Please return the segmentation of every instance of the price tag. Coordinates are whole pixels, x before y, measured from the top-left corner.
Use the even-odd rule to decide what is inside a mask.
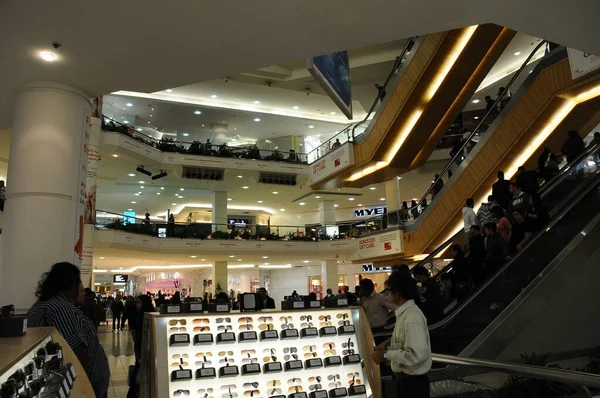
[[[211,369],[200,369],[200,375],[203,377],[208,376],[212,376],[214,375],[214,371]]]
[[[313,308],[320,308],[321,306],[321,305],[320,301],[310,301],[310,307]]]
[[[304,302],[300,302],[296,301],[297,302],[293,302],[293,308],[305,308]]]
[[[226,367],[222,368],[222,373],[227,375],[236,374],[238,373],[237,367],[233,366],[228,366],[230,367]]]
[[[317,336],[318,334],[318,332],[316,328],[306,328],[302,330],[304,331],[303,332],[304,336]]]
[[[348,304],[348,300],[346,299],[338,299],[337,302],[338,306],[347,306]]]
[[[345,325],[344,327],[343,325],[342,333],[345,334],[353,334],[355,333],[355,329],[353,325]]]
[[[263,339],[276,339],[278,338],[277,331],[276,331],[270,330],[272,331],[264,331],[263,334]]]
[[[207,333],[202,333],[204,334],[199,334],[195,335],[195,340],[198,342],[211,342],[212,340],[212,335]]]
[[[334,391],[334,395],[339,397],[340,396],[345,396],[347,393],[345,388],[336,388]]]
[[[256,340],[256,336],[255,332],[243,332],[242,334],[243,336],[241,337],[245,340]]]
[[[168,305],[167,308],[167,313],[179,313],[180,311],[180,307],[177,305],[172,306]]]
[[[190,310],[193,311],[202,311],[203,307],[202,303],[191,303],[190,306]]]
[[[228,312],[229,310],[229,306],[226,304],[217,304],[216,307],[216,311],[219,312]]]
[[[352,392],[351,390],[352,395],[366,394],[366,387],[363,385],[354,385],[352,388]]]
[[[319,358],[315,359],[310,359],[309,362],[309,366],[311,367],[315,367],[322,366],[321,359],[317,359]]]
[[[306,394],[304,393],[295,393],[291,395],[293,396],[291,397],[296,398],[306,398]]]
[[[246,371],[249,372],[255,372],[260,371],[260,367],[259,364],[250,364],[246,365]]]
[[[327,392],[325,391],[315,391],[313,395],[314,398],[328,398],[327,396]]]
[[[184,342],[188,341],[188,336],[186,335],[174,335],[174,341],[177,342]]]
[[[221,341],[231,341],[235,340],[235,336],[234,333],[230,332],[226,332],[220,334]]]

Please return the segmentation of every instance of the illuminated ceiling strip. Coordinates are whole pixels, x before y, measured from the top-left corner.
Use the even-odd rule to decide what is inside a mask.
[[[465,28],[452,50],[448,55],[438,71],[438,72],[423,95],[422,102],[411,115],[389,149],[385,156],[385,160],[377,162],[376,164],[364,167],[359,171],[352,174],[346,181],[352,182],[364,177],[369,174],[388,166],[394,158],[402,146],[412,130],[420,118],[426,105],[434,96],[468,43],[477,28],[477,24],[471,27]]]
[[[93,270],[94,273],[105,273],[109,272],[116,273],[131,273],[137,270],[144,270],[151,269],[155,270],[170,269],[184,269],[207,268],[212,268],[212,264],[197,264],[195,265],[175,265],[153,266],[142,265],[140,266],[136,266],[129,269],[102,270]]]
[[[228,109],[232,109],[249,112],[258,113],[270,114],[295,118],[307,119],[346,125],[350,123],[356,123],[363,120],[366,112],[361,112],[359,117],[355,115],[355,119],[349,120],[344,117],[338,117],[327,115],[322,115],[319,113],[311,113],[299,111],[290,111],[285,109],[262,106],[257,106],[253,104],[248,104],[224,101],[217,99],[202,99],[186,97],[179,95],[156,93],[147,93],[128,91],[117,91],[110,94],[116,95],[157,100],[174,103],[203,106],[213,108]],[[362,109],[357,102],[356,109]]]
[[[272,215],[275,213],[273,209],[262,207],[247,206],[237,205],[228,205],[227,208],[234,210],[243,210],[262,211],[268,213]],[[192,207],[206,209],[212,209],[212,204],[202,204],[188,203],[179,205],[173,209],[172,214],[180,214],[183,209],[187,207]],[[157,217],[166,217],[167,212],[157,214]]]

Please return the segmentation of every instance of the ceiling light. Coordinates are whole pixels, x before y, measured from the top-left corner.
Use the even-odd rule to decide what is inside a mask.
[[[244,177],[242,175],[238,175],[237,178],[241,178],[240,179]]]
[[[478,120],[479,118],[480,117],[476,116],[475,115],[474,120]]]
[[[377,187],[370,187],[369,190],[373,190],[372,191],[377,189],[375,188]]]
[[[134,201],[131,201],[132,204],[136,204],[138,202]]]
[[[206,259],[202,258],[204,259],[199,259],[202,261],[206,261]]]
[[[142,181],[137,181],[141,184],[144,184],[146,182]]]
[[[149,171],[145,170],[143,166],[140,166],[136,168],[136,171],[140,173],[144,174],[148,176],[150,176],[153,174]],[[140,182],[141,184],[144,182]]]
[[[142,128],[137,128],[136,130],[139,132],[143,131],[142,130]]]
[[[364,205],[362,204],[358,204],[359,207],[362,207]]]
[[[178,205],[175,203],[170,204],[173,206],[174,206]]]
[[[138,192],[139,193],[135,193],[134,196],[138,196],[142,195]]]
[[[133,177],[135,177],[137,175],[133,173],[129,173],[128,176]]]
[[[316,126],[313,125],[309,125],[308,128],[312,129]]]
[[[318,195],[314,197],[316,198],[317,199],[321,198],[322,197]]]
[[[283,212],[287,209],[282,208],[279,210]]]
[[[162,190],[166,189],[164,187],[160,187],[161,191]]]
[[[99,257],[100,260],[104,260],[106,258],[104,257]]]
[[[180,191],[184,191],[184,188],[180,188]]]
[[[356,199],[352,197],[347,199],[350,201],[354,201]]]
[[[153,115],[151,114],[148,116],[153,117]]]
[[[131,103],[126,103],[126,106],[131,107],[134,105]]]
[[[294,111],[295,110],[298,110],[299,108],[299,106],[293,106]]]
[[[258,201],[259,205],[260,204],[264,202],[261,200]]]
[[[300,202],[299,205],[301,206],[303,206],[307,203],[304,202]]]
[[[271,192],[276,195],[280,192],[275,191]]]
[[[199,110],[195,110],[194,113],[194,114],[199,115],[203,113]]]
[[[143,184],[142,186],[140,186],[141,189],[145,189],[144,188]]]
[[[516,52],[515,51],[514,56],[517,56],[521,54],[521,52]]]
[[[196,255],[192,255],[192,256],[189,257],[191,258],[197,258],[197,256]]]
[[[55,60],[56,58],[55,54],[54,54],[50,52],[41,52],[40,55],[40,57],[44,60],[48,62],[51,62]]]
[[[259,118],[254,118],[255,123],[256,122],[260,122],[262,120]]]
[[[270,265],[270,263],[266,262],[265,261],[264,265]]]
[[[166,92],[170,93],[174,90],[170,89],[165,90]]]
[[[253,103],[258,105],[259,103],[260,105],[260,101],[259,100],[255,100],[254,102],[253,100]]]
[[[232,201],[232,198],[227,198],[227,201]]]
[[[129,208],[128,211],[133,211],[133,209],[131,208]]]
[[[128,124],[130,122],[128,120],[124,120],[123,122],[124,124]]]
[[[158,195],[161,195],[161,193],[159,192],[155,193]]]
[[[303,264],[304,262],[305,264],[311,262],[308,260],[303,260]]]
[[[179,198],[181,199],[185,198],[184,197],[180,195]]]
[[[385,201],[385,198],[383,197],[378,199],[382,200],[380,201]]]
[[[335,209],[337,207],[339,207],[339,204],[334,204]]]
[[[231,255],[228,257],[233,258],[235,257],[235,255]]]
[[[243,260],[241,259],[236,259],[236,261],[240,262]]]
[[[211,98],[216,99],[217,97],[217,95],[213,95],[215,94],[211,95]]]
[[[330,112],[331,115],[335,115],[337,113],[335,112]]]
[[[120,155],[116,154],[111,155],[115,158],[119,158],[117,157]]]
[[[473,101],[471,102],[476,104],[480,102],[480,100],[479,99],[478,99],[471,100]]]
[[[247,189],[250,187],[246,186],[242,186],[242,189]]]
[[[266,256],[262,256],[263,259],[267,259],[270,257]]]
[[[189,133],[183,133],[181,134],[185,137],[189,136]]]
[[[400,180],[403,178],[401,176],[397,176],[397,179]]]

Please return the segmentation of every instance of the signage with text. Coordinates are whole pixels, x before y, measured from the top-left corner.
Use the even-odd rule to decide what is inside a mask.
[[[390,272],[392,271],[392,267],[375,267],[373,263],[369,264],[363,264],[362,267],[362,273],[375,273],[386,272]]]
[[[393,231],[365,237],[358,240],[358,248],[357,253],[359,258],[371,258],[381,256],[386,256],[401,253],[402,251],[402,231],[396,230],[398,231]]]
[[[387,213],[387,207],[383,206],[378,207],[365,208],[355,209],[354,212],[354,217],[356,218],[371,217],[379,216],[383,215]]]
[[[345,143],[340,147],[330,152],[326,155],[310,165],[311,169],[311,183],[316,183],[354,164],[354,154],[353,145],[350,143]]]
[[[568,56],[572,78],[576,79],[585,75],[599,68],[600,68],[600,56],[593,55],[593,54],[569,48],[568,47]]]

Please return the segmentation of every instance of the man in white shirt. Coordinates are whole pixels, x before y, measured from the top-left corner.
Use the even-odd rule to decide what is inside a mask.
[[[377,328],[385,326],[387,322],[388,316],[391,312],[396,310],[398,306],[390,302],[390,300],[382,294],[376,293],[374,283],[369,279],[362,279],[360,282],[361,304],[364,309],[371,328]]]
[[[465,207],[463,207],[462,212],[463,219],[464,225],[464,229],[467,234],[470,232],[470,228],[474,225],[477,225],[476,215],[473,209],[474,207],[474,199],[472,198],[467,199]]]
[[[426,318],[413,300],[419,295],[416,282],[412,277],[401,274],[392,274],[385,284],[389,287],[387,293],[391,302],[400,306],[396,311],[396,323],[389,348],[381,347],[375,347],[372,354],[373,361],[377,364],[390,360],[392,369],[398,376],[400,380],[399,390],[401,398],[430,398],[430,389],[428,375],[432,362],[429,335]]]

